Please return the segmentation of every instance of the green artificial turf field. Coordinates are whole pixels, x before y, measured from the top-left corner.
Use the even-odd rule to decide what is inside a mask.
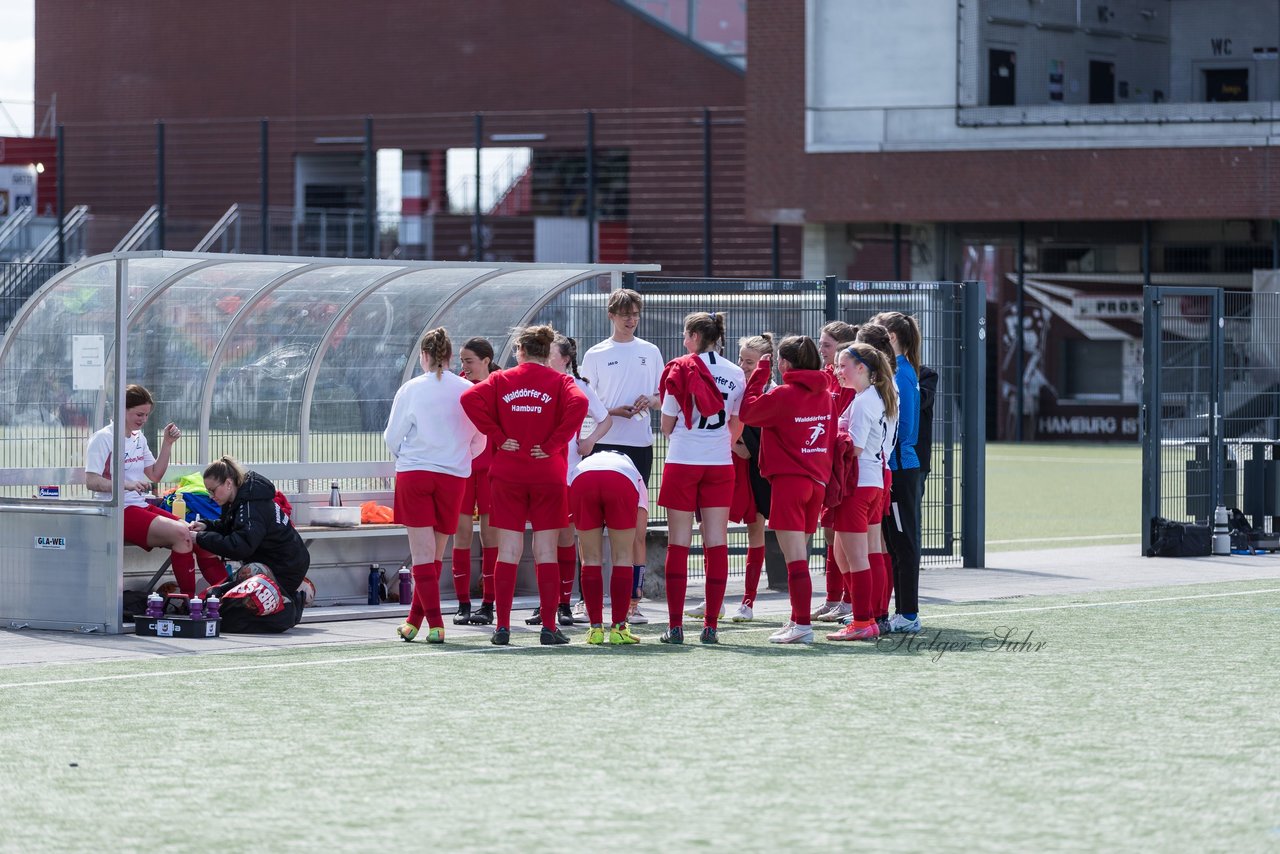
[[[623,649],[587,648],[578,629],[569,647],[543,648],[521,631],[510,648],[491,647],[482,634],[453,635],[443,648],[395,642],[0,670],[0,849],[7,850],[498,850],[838,850],[846,848],[1051,850],[1138,847],[1148,850],[1257,850],[1280,842],[1276,697],[1280,695],[1270,640],[1280,626],[1280,584],[1257,581],[935,607],[925,612],[926,632],[915,641],[775,647],[764,640],[779,621],[724,628],[720,647],[661,647],[655,625],[642,628],[643,644]]]

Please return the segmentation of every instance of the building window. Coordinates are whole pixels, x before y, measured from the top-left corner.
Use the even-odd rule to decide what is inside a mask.
[[[1249,101],[1249,74],[1247,68],[1235,68],[1231,69],[1204,69],[1205,101],[1210,103],[1217,102]]]
[[[1067,339],[1063,341],[1063,380],[1064,398],[1076,400],[1121,400],[1123,387],[1123,341],[1115,340]]]
[[[1271,269],[1273,265],[1272,247],[1265,245],[1226,245],[1223,250],[1223,271],[1227,273],[1250,273],[1256,269]]]
[[[1166,246],[1163,251],[1163,271],[1170,273],[1208,273],[1213,271],[1213,251],[1211,246]]]
[[[1116,84],[1115,75],[1115,63],[1110,61],[1090,60],[1089,65],[1089,104],[1110,104],[1115,103]]]
[[[1008,50],[989,49],[988,102],[990,106],[1012,106],[1016,104],[1016,53]]]

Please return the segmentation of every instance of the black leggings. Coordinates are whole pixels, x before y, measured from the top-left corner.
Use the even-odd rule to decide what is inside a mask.
[[[898,469],[892,473],[891,511],[883,530],[891,554],[895,592],[895,612],[900,613],[918,613],[918,598],[921,540],[920,532],[923,473],[918,469]]]

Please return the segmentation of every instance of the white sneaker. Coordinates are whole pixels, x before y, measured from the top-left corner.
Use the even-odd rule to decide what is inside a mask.
[[[573,624],[589,624],[590,620],[586,608],[585,602],[580,599],[574,606],[572,610]]]
[[[894,614],[889,621],[889,631],[895,633],[919,633],[922,627],[918,617],[912,621],[899,614]]]
[[[628,613],[628,617],[627,621],[629,625],[644,625],[649,624],[649,620],[639,609],[638,605],[633,604]]]
[[[788,619],[781,628],[770,636],[769,640],[772,642],[777,638],[787,633],[797,625],[792,620]]]
[[[837,602],[825,601],[811,613],[811,619],[817,621],[822,621],[828,613],[838,608],[841,603]]]
[[[816,618],[817,621],[824,622],[838,622],[852,613],[851,603],[836,603],[834,607],[828,610]]]
[[[769,642],[783,644],[804,644],[813,643],[814,635],[811,625],[793,625],[769,638]]]
[[[745,622],[749,622],[753,620],[753,609],[749,606],[745,604],[739,604],[729,615],[730,621],[736,623]]]
[[[686,616],[693,618],[700,619],[704,618],[706,613],[706,602],[705,599],[693,608],[688,609],[684,612]],[[723,603],[720,609],[719,618],[723,618],[725,614]]]

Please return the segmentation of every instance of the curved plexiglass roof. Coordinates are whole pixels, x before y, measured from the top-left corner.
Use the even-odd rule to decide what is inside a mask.
[[[7,466],[73,466],[81,464],[84,438],[111,418],[107,391],[77,388],[72,363],[75,335],[101,336],[109,365],[114,348],[116,274],[126,279],[127,382],[147,386],[156,401],[151,427],[174,421],[199,443],[184,454],[202,462],[226,453],[255,462],[332,462],[383,459],[380,437],[394,392],[418,371],[418,343],[426,330],[445,325],[457,351],[471,336],[488,338],[502,364],[509,353],[511,328],[546,319],[563,329],[575,310],[586,307],[601,322],[608,291],[620,286],[622,272],[656,270],[654,265],[558,265],[360,260],[149,252],[89,257],[52,279],[24,305],[0,342],[0,425],[58,426],[69,439],[67,450],[36,459],[8,460]]]

